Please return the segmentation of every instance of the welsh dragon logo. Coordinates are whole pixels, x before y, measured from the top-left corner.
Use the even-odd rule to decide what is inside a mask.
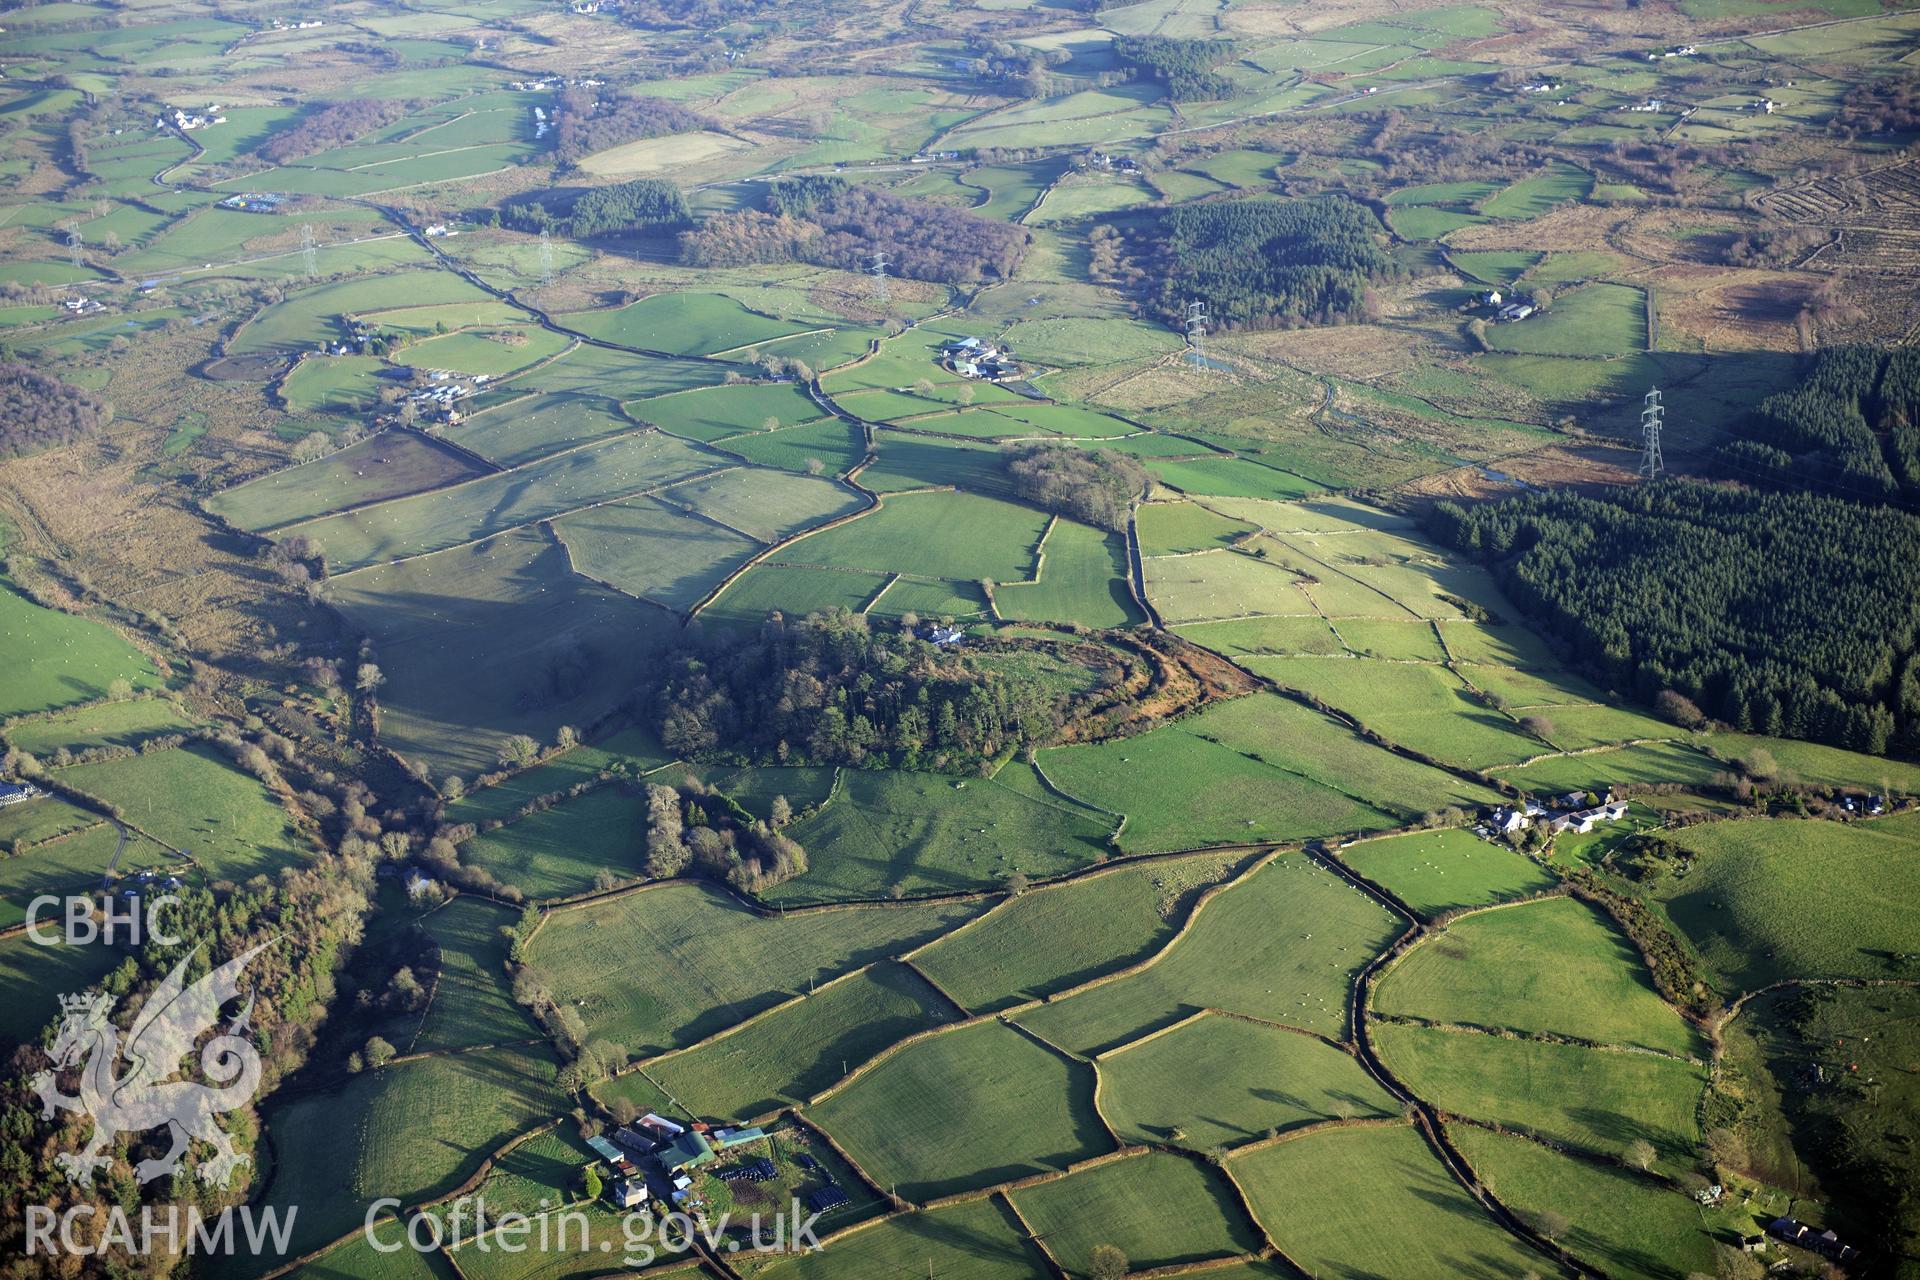
[[[183,978],[190,956],[183,958],[149,997],[127,1035],[123,1049],[111,1017],[116,1001],[105,993],[89,992],[61,997],[62,1021],[51,1053],[53,1068],[36,1073],[31,1082],[49,1119],[59,1109],[91,1116],[94,1126],[90,1140],[78,1151],[59,1153],[54,1160],[73,1183],[90,1187],[94,1172],[112,1162],[106,1151],[116,1135],[169,1127],[172,1147],[162,1157],[140,1161],[134,1170],[140,1183],[176,1173],[192,1139],[213,1147],[215,1156],[197,1165],[201,1181],[223,1188],[249,1157],[236,1151],[215,1116],[242,1106],[254,1095],[262,1076],[259,1054],[242,1034],[252,1009],[251,998],[222,1031],[199,1048],[200,1070],[219,1087],[174,1077],[197,1039],[217,1023],[222,1006],[242,995],[236,981],[247,963],[269,943],[261,943],[188,985]],[[61,1094],[55,1073],[76,1066],[80,1069],[78,1096]],[[116,1077],[115,1071],[123,1054],[128,1067]]]

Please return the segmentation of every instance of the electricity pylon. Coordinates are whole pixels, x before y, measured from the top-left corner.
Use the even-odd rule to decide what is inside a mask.
[[[1664,419],[1664,408],[1659,389],[1649,389],[1644,398],[1641,418],[1643,441],[1643,452],[1637,473],[1640,477],[1649,481],[1657,479],[1664,468],[1660,440]]]

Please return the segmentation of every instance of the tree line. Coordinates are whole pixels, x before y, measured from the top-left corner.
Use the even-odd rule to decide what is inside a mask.
[[[1055,692],[1032,680],[991,668],[963,650],[944,650],[917,636],[909,618],[898,627],[874,627],[862,616],[838,608],[795,620],[774,614],[751,636],[727,632],[699,637],[661,663],[662,677],[641,696],[663,744],[677,756],[703,762],[890,767],[958,772],[975,767],[1014,748],[1047,740],[1072,713]]]
[[[1401,270],[1382,245],[1383,229],[1366,207],[1339,195],[1296,200],[1253,197],[1176,206],[1134,230],[1120,232],[1115,270],[1120,282],[1143,289],[1156,313],[1177,325],[1191,299],[1207,302],[1214,326],[1264,328],[1333,322],[1358,316],[1370,307],[1369,285],[1401,275]]]
[[[1023,229],[947,205],[902,196],[828,176],[807,176],[774,184],[767,197],[767,210],[716,215],[680,237],[681,258],[691,266],[724,266],[795,261],[853,271],[865,270],[874,251],[886,251],[896,276],[949,283],[1011,277],[1024,254],[1029,236]]]
[[[1674,693],[1738,730],[1813,740],[1869,753],[1920,750],[1920,520],[1899,511],[1816,494],[1760,492],[1670,480],[1598,498],[1562,492],[1532,494],[1467,509],[1448,501],[1435,505],[1428,523],[1438,540],[1489,561],[1504,590],[1579,665],[1646,702]]]

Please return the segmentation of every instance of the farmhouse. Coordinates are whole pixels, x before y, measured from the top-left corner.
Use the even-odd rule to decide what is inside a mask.
[[[1858,1256],[1858,1250],[1843,1243],[1831,1229],[1819,1230],[1788,1217],[1780,1217],[1772,1221],[1767,1228],[1768,1234],[1782,1241],[1819,1254],[1837,1262],[1844,1262]]]
[[[1550,820],[1549,827],[1553,833],[1558,834],[1568,830],[1581,834],[1591,831],[1597,823],[1618,821],[1626,815],[1628,806],[1626,801],[1613,801],[1589,808],[1573,810],[1556,816]]]
[[[611,1189],[611,1196],[614,1204],[619,1208],[628,1209],[644,1204],[649,1199],[649,1191],[644,1180],[636,1177],[623,1177],[615,1182]]]

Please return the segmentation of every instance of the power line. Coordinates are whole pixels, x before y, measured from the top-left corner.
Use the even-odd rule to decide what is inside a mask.
[[[311,224],[303,224],[300,231],[301,237],[301,248],[305,273],[308,279],[317,278],[317,249],[314,230]]]
[[[1643,443],[1643,451],[1637,474],[1642,478],[1650,481],[1657,479],[1664,469],[1660,440],[1664,419],[1664,408],[1660,391],[1653,387],[1645,394],[1641,416]]]
[[[1186,310],[1185,327],[1190,367],[1196,372],[1201,372],[1209,367],[1204,352],[1204,341],[1210,322],[1206,304],[1200,301],[1189,302]]]
[[[72,265],[77,268],[83,267],[82,242],[82,237],[77,227],[68,232],[66,243],[69,249]]]
[[[889,257],[884,251],[876,250],[870,254],[871,261],[870,272],[875,281],[874,291],[876,299],[883,308],[889,303],[889,292],[887,270],[890,265]]]

